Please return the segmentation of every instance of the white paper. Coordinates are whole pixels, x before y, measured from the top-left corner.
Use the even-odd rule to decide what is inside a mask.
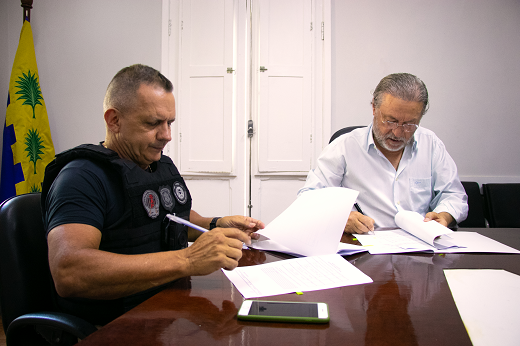
[[[344,256],[346,255],[350,255],[363,252],[366,252],[367,250],[365,247],[357,245],[339,242],[338,247],[337,254]]]
[[[364,234],[359,234],[355,235],[358,241],[372,254],[406,253],[407,252],[433,252],[433,247],[425,243],[403,230],[399,229],[394,229],[396,230],[374,231],[374,235]]]
[[[262,242],[262,246],[256,249],[274,251],[283,253],[297,257],[306,257],[300,254],[295,253],[291,250],[273,241],[268,240]],[[336,253],[342,256],[346,256],[368,251],[366,247],[358,245],[351,244],[339,242]],[[247,249],[247,245],[245,248]]]
[[[453,232],[449,235],[452,241],[458,245],[458,247],[443,249],[437,249],[421,241],[415,237],[400,229],[385,231],[374,231],[375,235],[356,235],[357,239],[366,247],[371,254],[382,254],[412,252],[458,253],[503,253],[520,254],[519,250],[513,248],[475,232],[465,232],[461,231]]]
[[[516,345],[520,344],[520,330],[519,326],[520,316],[520,276],[503,270],[450,269],[444,271],[449,286],[459,313],[474,346],[500,345],[501,346]]]
[[[257,232],[270,240],[253,241],[251,247],[262,250],[268,250],[286,252],[307,256],[333,254],[338,251],[338,246],[351,210],[358,195],[357,191],[346,188],[334,187],[307,191],[299,197],[283,212],[263,229]]]
[[[423,221],[424,217],[420,214],[416,212],[401,210],[395,216],[395,223],[401,228],[432,246],[435,246],[434,239],[442,235],[454,233],[453,231],[437,222],[433,220],[426,222]]]
[[[238,267],[231,271],[221,269],[224,273],[246,299],[256,297],[262,297],[296,292],[311,291],[373,282],[370,278],[339,255],[338,254],[297,258],[273,262],[254,266]]]

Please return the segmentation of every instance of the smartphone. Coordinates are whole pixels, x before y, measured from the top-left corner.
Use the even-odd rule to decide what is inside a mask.
[[[284,322],[311,323],[329,323],[329,313],[327,303],[311,302],[294,302],[272,301],[250,300],[245,300],[242,305],[238,313],[237,318],[241,320]]]

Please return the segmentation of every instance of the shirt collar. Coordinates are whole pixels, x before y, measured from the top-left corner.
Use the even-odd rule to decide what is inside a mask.
[[[368,129],[366,135],[366,145],[365,149],[367,152],[369,151],[371,147],[375,149],[377,149],[377,146],[376,148],[375,143],[373,138],[372,131],[373,123],[371,122],[367,127]]]

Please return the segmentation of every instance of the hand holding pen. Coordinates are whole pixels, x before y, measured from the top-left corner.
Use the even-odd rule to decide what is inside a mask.
[[[351,212],[344,231],[345,233],[354,234],[373,234],[374,228],[374,220],[364,214],[358,203],[353,204],[358,212]]]

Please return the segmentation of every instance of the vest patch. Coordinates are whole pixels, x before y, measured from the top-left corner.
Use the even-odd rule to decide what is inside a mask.
[[[175,200],[174,200],[170,189],[169,186],[160,186],[159,189],[160,199],[162,204],[165,209],[171,212],[172,211],[175,204]]]
[[[159,197],[155,191],[151,190],[146,190],[143,194],[142,198],[142,202],[144,207],[146,210],[149,217],[153,219],[157,218],[159,215],[159,205],[160,207]]]
[[[186,203],[188,196],[187,191],[186,193],[185,187],[178,182],[175,182],[173,185],[173,192],[175,196],[175,197],[179,203],[184,204]]]

